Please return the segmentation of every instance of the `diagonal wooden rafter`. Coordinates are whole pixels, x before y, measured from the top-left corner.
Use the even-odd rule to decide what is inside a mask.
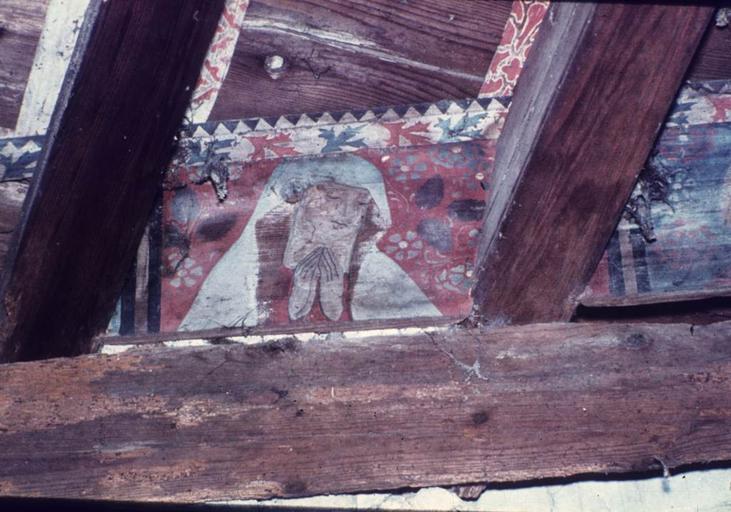
[[[613,231],[712,14],[713,7],[693,5],[656,5],[631,3],[556,2],[551,5],[519,81],[497,150],[494,187],[488,202],[476,264],[478,282],[473,291],[477,319],[489,323],[515,323],[568,320]]]
[[[162,172],[174,152],[174,141],[223,7],[224,0],[92,0],[48,132],[48,137],[9,257],[3,284],[0,362],[82,354],[90,350],[92,337],[105,327],[141,237],[161,181]]]
[[[550,324],[508,327],[491,331],[444,329],[407,335],[350,338],[346,344],[325,340],[301,342],[289,336],[270,344],[246,346],[231,341],[225,346],[130,351],[114,356],[97,355],[0,366],[0,494],[9,496],[84,497],[90,499],[191,501],[283,497],[481,482],[498,482],[583,474],[672,469],[689,463],[731,460],[731,323],[702,326],[683,324]]]

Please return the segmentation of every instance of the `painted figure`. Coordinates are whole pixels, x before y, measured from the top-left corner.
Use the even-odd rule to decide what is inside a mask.
[[[310,312],[319,287],[320,303],[324,315],[331,320],[339,320],[343,311],[344,278],[349,269],[356,238],[363,225],[369,206],[373,202],[367,189],[330,182],[324,182],[310,187],[305,191],[296,208],[284,257],[284,265],[288,268],[294,270],[292,290],[288,306],[289,317],[294,320],[304,317]]]
[[[317,310],[329,320],[347,319],[358,320],[440,316],[440,312],[406,273],[396,263],[377,248],[377,242],[391,225],[391,217],[382,176],[377,168],[364,159],[350,153],[321,158],[288,160],[274,170],[244,231],[208,275],[179,329],[192,330],[262,324],[278,312],[280,296],[286,303],[286,311],[290,320],[306,319]],[[279,278],[282,269],[289,269],[291,277]],[[270,291],[278,288],[282,293]]]

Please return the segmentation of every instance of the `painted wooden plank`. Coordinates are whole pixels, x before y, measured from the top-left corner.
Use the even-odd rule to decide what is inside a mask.
[[[624,218],[611,239],[601,261],[580,300],[586,306],[615,306],[700,299],[731,294],[731,239],[729,227],[731,223],[731,83],[727,81],[694,82],[683,90],[670,116],[625,210]]]
[[[95,2],[90,5],[67,80],[61,94],[35,178],[26,201],[21,226],[5,270],[3,292],[2,361],[84,353],[91,348],[91,338],[106,326],[124,277],[137,248],[161,180],[161,173],[174,152],[174,140],[224,2],[168,1],[155,2]]]
[[[366,1],[362,0],[315,0],[302,3],[295,0],[252,0],[243,24],[242,32],[229,71],[211,115],[216,120],[393,105],[477,96],[490,59],[500,39],[510,8],[509,2],[424,0],[419,2]],[[266,70],[266,57],[281,56],[284,60],[282,70]]]
[[[221,202],[209,183],[176,188],[165,195],[162,302],[162,330],[197,330],[226,327],[239,328],[261,325],[287,326],[302,324],[327,328],[336,321],[393,320],[447,316],[461,319],[470,312],[471,263],[483,204],[480,199],[479,160],[488,158],[493,141],[484,141],[394,150],[368,150],[300,159],[270,159],[243,167],[231,165],[226,200]]]
[[[219,20],[218,26],[210,45],[191,99],[190,105],[185,118],[192,123],[198,123],[207,121],[211,111],[217,100],[223,82],[226,78],[241,30],[241,26],[249,4],[249,0],[226,0],[224,10]]]
[[[713,11],[710,7],[593,3],[558,3],[550,6],[516,92],[498,147],[494,175],[496,185],[490,194],[477,261],[477,284],[474,290],[477,317],[482,321],[514,323],[571,318],[578,297],[596,266],[656,136]]]
[[[482,189],[489,185],[492,150],[505,107],[500,100],[481,99],[289,118],[211,124],[207,132],[198,128],[181,153],[180,165],[172,170],[163,202],[162,330],[198,330],[278,325],[287,328],[303,324],[318,329],[336,329],[340,322],[380,320],[387,322],[427,317],[465,318],[471,308],[472,262],[483,208]],[[309,279],[299,278],[307,270]]]
[[[549,5],[549,0],[513,0],[510,14],[506,23],[500,43],[493,56],[484,81],[479,93],[479,97],[502,96],[512,96],[514,88],[521,73],[528,54],[534,42],[546,13]]]
[[[141,317],[141,308],[161,310],[158,322],[148,322],[146,331],[177,330],[211,270],[245,228],[275,167],[281,164],[306,168],[304,157],[327,164],[352,153],[356,160],[366,156],[376,167],[385,188],[392,227],[379,234],[378,253],[405,272],[401,274],[433,304],[423,301],[432,315],[460,320],[470,312],[471,263],[483,204],[480,197],[482,188],[489,186],[494,143],[507,110],[506,99],[474,99],[368,110],[202,123],[187,127],[180,142],[181,150],[168,174],[161,242],[164,254],[163,264],[139,270],[149,278],[124,289],[122,302],[116,312],[109,333],[131,333]],[[34,175],[41,137],[6,139],[0,146],[0,165],[5,166],[5,179],[26,179]],[[212,160],[220,160],[229,172],[227,196],[222,200],[210,179],[201,179]],[[207,308],[207,325],[197,324],[197,329],[220,328],[240,322],[221,321],[219,307]],[[272,324],[267,314],[250,316],[245,327],[264,324],[294,327],[285,315]],[[256,266],[246,258],[238,260],[234,281],[250,274],[256,282]],[[407,308],[375,316],[394,324],[409,316]],[[342,323],[328,320],[317,328],[342,329]],[[289,290],[285,288],[270,298],[286,302]],[[402,280],[379,286],[388,294]],[[146,305],[135,301],[134,295],[151,298]],[[285,231],[279,231],[278,242],[286,242],[289,236]],[[228,298],[249,293],[244,285]],[[359,279],[373,282],[373,275],[364,272]],[[149,256],[161,252],[151,244]],[[249,308],[244,308],[234,316],[239,319]],[[269,310],[266,301],[261,301],[262,310]],[[252,180],[259,185],[251,188],[247,184]],[[367,319],[354,319],[359,326]]]
[[[226,345],[212,348],[129,351],[116,356],[88,356],[0,367],[0,454],[0,492],[7,496],[40,496],[169,501],[189,501],[299,496],[488,481],[499,482],[579,474],[670,469],[683,464],[728,459],[731,455],[731,324],[725,323],[707,326],[673,325],[548,324],[480,331],[446,329],[408,336],[303,342],[291,337],[259,346]]]

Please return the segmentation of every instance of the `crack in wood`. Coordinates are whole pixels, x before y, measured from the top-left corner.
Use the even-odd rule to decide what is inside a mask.
[[[465,372],[466,376],[464,382],[469,384],[473,376],[481,380],[486,381],[490,380],[488,376],[482,374],[479,358],[476,358],[473,364],[469,365],[461,361],[451,352],[441,346],[432,332],[426,331],[425,332],[437,349],[448,357],[460,369]]]
[[[484,79],[483,75],[467,73],[410,59],[396,53],[391,49],[383,48],[371,41],[358,38],[349,33],[324,30],[299,24],[284,23],[266,19],[259,19],[247,18],[243,25],[242,30],[280,33],[320,43],[334,48],[375,58],[385,62],[404,65],[420,70],[481,83]],[[318,78],[325,73],[320,72]],[[304,61],[309,65],[309,61]]]

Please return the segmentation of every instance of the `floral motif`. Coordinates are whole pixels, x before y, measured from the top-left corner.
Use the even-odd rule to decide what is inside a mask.
[[[391,159],[391,165],[388,171],[389,175],[393,176],[398,181],[403,182],[409,180],[420,180],[429,169],[428,163],[419,159],[420,155],[413,152],[398,154]]]
[[[227,74],[239,35],[242,22],[250,0],[227,0],[221,17],[206,57],[197,83],[193,93],[187,116],[192,122],[201,122],[206,121],[213,107],[222,84]]]
[[[512,95],[516,82],[550,3],[546,0],[515,0],[500,43],[489,66],[487,74],[479,95],[480,97],[499,96],[508,96]]]
[[[388,237],[389,244],[385,246],[386,253],[392,256],[398,261],[410,260],[419,256],[423,248],[423,242],[417,238],[417,234],[413,231],[407,231],[404,235],[397,233],[393,234]]]
[[[196,262],[193,258],[187,257],[180,261],[179,259],[176,265],[177,269],[174,278],[170,280],[170,285],[177,289],[182,285],[189,288],[194,286],[197,282],[197,278],[203,277],[203,270],[202,266],[196,264]],[[179,257],[178,255],[173,253],[168,255],[168,259],[172,261]]]
[[[467,293],[475,283],[473,267],[471,263],[467,263],[443,269],[436,277],[436,281],[439,286],[449,291],[456,293]]]

